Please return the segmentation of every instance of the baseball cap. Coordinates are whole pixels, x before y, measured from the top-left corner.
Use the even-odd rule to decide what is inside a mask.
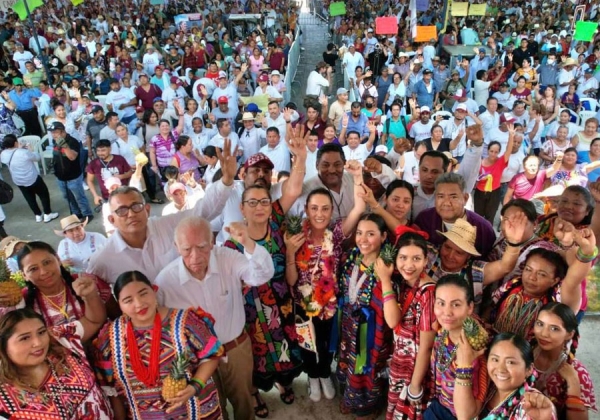
[[[219,79],[223,78],[227,78],[227,73],[224,71],[219,71],[218,78],[219,76]]]
[[[274,69],[271,73],[271,76],[281,76],[281,73],[279,71],[275,70]]]
[[[153,103],[162,102],[164,102],[162,98],[163,97],[156,97],[153,99]]]
[[[176,76],[172,76],[171,78],[170,76],[170,83],[173,84],[181,85],[181,80],[177,77]]]
[[[138,75],[139,78],[144,77],[148,78],[149,77],[146,73],[142,72],[141,71]]]
[[[460,75],[459,71],[455,69],[451,71],[451,75],[456,75],[454,74],[459,75]]]
[[[431,74],[433,73],[431,69],[425,69],[423,72],[423,74]]]
[[[262,112],[258,105],[254,103],[249,103],[246,107],[246,111],[254,113],[254,112],[258,113]]]
[[[375,149],[375,153],[386,153],[387,155],[388,149],[387,151],[387,146],[383,145],[378,145]]]
[[[258,77],[258,81],[261,82],[268,82],[269,80],[269,76],[266,74],[262,74]]]
[[[140,106],[137,106],[136,108],[136,112],[143,112],[145,111],[144,107]]]
[[[508,113],[502,113],[499,120],[501,124],[504,123],[513,123],[517,120],[516,119],[512,114]]]
[[[478,53],[486,53],[486,49],[484,47],[480,47],[478,51],[480,52]]]
[[[164,70],[164,67],[160,65],[159,65],[155,67],[155,71],[160,70]]]
[[[185,185],[179,182],[174,182],[169,188],[169,194],[173,194],[177,191],[186,191],[186,189]]]
[[[217,102],[219,104],[228,104],[228,98],[225,96],[219,96]]]
[[[594,73],[594,69],[590,68],[587,68],[585,71],[586,74],[592,74]]]
[[[91,112],[94,113],[101,111],[103,111],[104,110],[102,106],[98,105],[94,105],[92,108]]]
[[[468,110],[466,104],[458,104],[455,110],[461,110],[466,112]]]
[[[23,85],[24,85],[23,79],[18,77],[14,77],[12,81],[14,86]]]
[[[367,32],[369,33],[373,33],[374,32],[372,28],[369,28]]]
[[[467,93],[465,89],[458,89],[455,93],[453,97],[455,99],[460,99],[466,97],[466,93]]]
[[[257,165],[260,163],[264,162],[269,169],[273,169],[274,167],[273,163],[272,162],[265,154],[261,153],[257,153],[249,157],[247,161],[245,162],[244,166],[246,169]]]
[[[500,84],[500,87],[509,87],[509,84],[506,82],[504,82]]]
[[[47,126],[47,129],[48,131],[65,130],[65,128],[64,124],[58,121],[55,121],[53,122]]]
[[[348,90],[342,87],[341,87],[337,89],[336,95],[345,94],[349,93],[348,92]]]
[[[429,107],[427,106],[424,106],[420,107],[421,114],[424,113],[431,113],[431,111]]]

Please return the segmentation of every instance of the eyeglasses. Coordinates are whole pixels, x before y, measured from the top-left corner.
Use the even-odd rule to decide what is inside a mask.
[[[271,201],[269,198],[265,198],[260,200],[253,199],[247,200],[242,203],[247,203],[249,207],[254,208],[258,206],[259,204],[263,207],[266,207],[271,205]]]
[[[144,209],[145,205],[145,203],[141,203],[137,202],[138,203],[135,203],[130,206],[124,206],[117,208],[114,212],[117,216],[121,217],[125,217],[129,214],[129,209],[135,213],[139,213]]]

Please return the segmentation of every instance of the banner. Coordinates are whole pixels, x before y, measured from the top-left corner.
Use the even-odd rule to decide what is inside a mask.
[[[11,7],[19,0],[0,0],[0,11],[6,12],[9,11],[13,8]]]
[[[416,0],[410,0],[409,6],[410,16],[410,24],[411,38],[415,38],[417,34],[416,30],[417,24],[417,13]]]
[[[427,11],[429,8],[429,0],[416,0],[416,7],[417,11],[422,12]]]
[[[346,6],[345,2],[337,2],[331,3],[329,9],[331,18],[332,17],[346,15]]]
[[[443,25],[441,32],[446,32],[446,30],[450,16],[450,12],[452,5],[452,0],[445,0],[444,3],[442,14],[443,18],[444,18]]]
[[[594,22],[576,21],[576,28],[574,36],[574,40],[588,42],[593,39],[598,28],[598,22]]]
[[[469,3],[467,2],[453,2],[452,5],[451,15],[454,16],[468,16],[468,11]]]
[[[437,39],[437,28],[434,24],[434,26],[417,26],[417,34],[415,39],[413,40],[416,42],[428,42],[432,39]]]
[[[485,4],[474,4],[470,5],[468,15],[471,16],[485,16],[487,7],[487,4],[483,3]]]
[[[12,7],[13,11],[18,14],[20,20],[24,20],[27,19],[27,11],[25,7],[24,0],[19,0],[13,4]],[[42,0],[28,0],[28,7],[31,14],[36,8],[40,7],[44,4]]]
[[[202,14],[181,14],[175,16],[174,19],[175,26],[180,30],[187,31],[191,29],[191,27],[198,27],[198,28],[202,27],[202,21],[203,17]]]
[[[375,21],[376,26],[375,27],[375,33],[378,35],[394,35],[398,33],[398,23],[396,17],[378,17]]]

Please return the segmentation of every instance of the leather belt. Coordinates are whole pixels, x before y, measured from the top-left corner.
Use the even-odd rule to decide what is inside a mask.
[[[241,344],[248,338],[248,335],[244,330],[238,337],[231,341],[224,344],[224,348],[226,352],[228,352],[232,350]]]

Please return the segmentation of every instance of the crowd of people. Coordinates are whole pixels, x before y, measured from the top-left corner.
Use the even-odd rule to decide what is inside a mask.
[[[575,356],[588,303],[587,279],[598,257],[600,183],[597,61],[600,57],[600,42],[574,42],[571,2],[539,8],[534,4],[489,5],[488,15],[477,19],[451,18],[446,25],[441,4],[419,14],[420,24],[438,24],[441,36],[424,43],[411,42],[408,4],[347,3],[347,15],[329,19],[332,41],[308,78],[301,106],[284,100],[287,54],[297,32],[298,7],[284,2],[248,3],[187,2],[158,7],[145,1],[112,11],[94,3],[74,7],[51,2],[33,11],[34,27],[25,26],[12,15],[4,16],[0,120],[3,151],[0,156],[39,224],[57,220],[44,179],[39,173],[40,150],[21,140],[23,134],[46,136],[52,155],[51,169],[71,214],[59,220],[58,245],[0,234],[5,268],[26,283],[16,296],[8,278],[0,283],[0,417],[13,419],[223,419],[248,419],[274,417],[261,394],[276,388],[284,405],[295,403],[294,384],[304,372],[311,403],[338,398],[340,413],[360,419],[510,419],[522,420],[585,419],[597,408],[591,374]],[[383,37],[375,34],[375,16],[398,16],[399,34]],[[473,48],[472,58],[450,56],[443,46],[464,44]],[[237,27],[227,16],[244,13],[261,15],[254,24]],[[176,14],[200,12],[200,25],[175,25]],[[88,231],[95,213],[101,213],[104,233]],[[245,96],[267,96],[264,110]],[[586,19],[596,19],[597,4],[587,4]],[[151,207],[165,203],[162,215],[150,217]]]

